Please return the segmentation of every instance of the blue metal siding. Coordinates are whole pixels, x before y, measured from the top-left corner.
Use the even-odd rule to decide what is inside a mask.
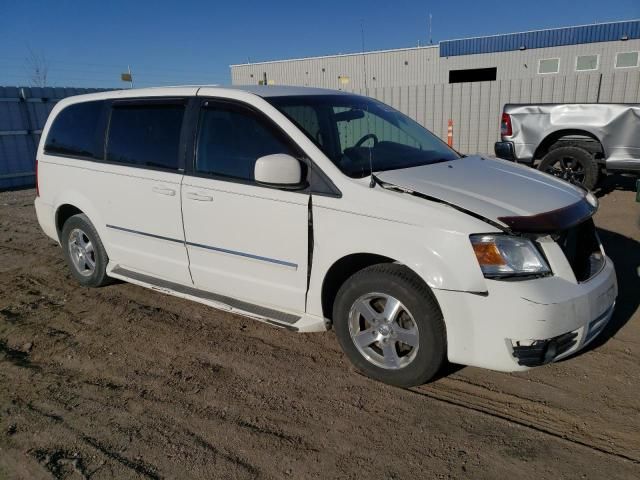
[[[69,88],[36,88],[0,87],[0,189],[24,187],[34,185],[35,156],[40,137],[40,133],[50,112],[58,100],[69,96],[103,91],[99,89]]]
[[[523,46],[530,49],[611,41],[619,40],[625,35],[630,39],[640,39],[640,20],[562,28],[558,29],[537,31],[467,39],[444,41],[439,44],[440,57],[445,57],[518,50]]]

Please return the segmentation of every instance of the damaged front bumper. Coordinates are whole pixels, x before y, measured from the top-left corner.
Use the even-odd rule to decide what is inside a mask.
[[[612,316],[615,305],[615,301],[604,313],[592,321],[576,330],[549,339],[541,340],[511,340],[511,348],[512,354],[519,366],[533,367],[542,365],[559,360],[572,354],[584,347],[597,337],[602,331]]]
[[[589,280],[581,283],[558,275],[523,281],[511,281],[487,280],[488,294],[482,295],[433,289],[442,310],[447,328],[448,346],[448,357],[451,362],[503,371],[518,371],[551,362],[575,353],[597,337],[611,317],[617,295],[617,286],[614,266],[610,259],[606,258],[603,268]]]

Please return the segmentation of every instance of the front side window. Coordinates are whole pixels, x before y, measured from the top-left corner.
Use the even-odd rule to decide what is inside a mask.
[[[639,56],[639,52],[621,52],[616,55],[616,61],[615,68],[630,68],[638,66]]]
[[[416,122],[405,115],[382,103],[369,98],[352,95],[308,95],[303,96],[271,97],[266,99],[297,125],[326,155],[343,173],[354,178],[362,178],[373,172],[413,167],[458,159],[459,155],[438,138]],[[310,111],[315,111],[314,121],[309,123]]]
[[[543,59],[539,60],[538,67],[538,74],[550,74],[559,72],[559,66],[560,58],[552,58],[550,59]]]
[[[582,56],[576,56],[576,71],[586,71],[597,70],[598,66],[599,56],[597,55],[586,55]]]
[[[104,105],[104,101],[95,101],[70,105],[62,110],[56,117],[49,131],[45,144],[45,152],[49,154],[57,154],[75,156],[93,159],[101,159],[103,155],[103,132],[101,118]]]
[[[132,165],[174,170],[179,169],[179,147],[182,124],[185,108],[182,103],[131,103],[115,104],[112,109],[107,146],[107,161]]]
[[[209,174],[247,181],[255,181],[254,169],[257,158],[271,154],[283,153],[295,156],[299,156],[287,139],[263,118],[251,110],[243,106],[224,102],[208,102],[201,112],[199,124],[200,128],[198,137],[195,170],[199,173]]]

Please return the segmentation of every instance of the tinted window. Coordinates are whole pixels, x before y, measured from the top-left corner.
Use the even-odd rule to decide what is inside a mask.
[[[449,70],[449,83],[479,82],[490,81],[495,81],[497,77],[497,67],[493,67],[489,68],[468,69],[460,70]]]
[[[179,151],[180,135],[184,111],[184,104],[168,104],[154,103],[152,104],[115,105],[112,110],[109,131],[109,136],[107,148],[107,161],[159,168],[179,169]]]
[[[230,104],[212,104],[203,109],[201,113],[196,165],[196,171],[203,173],[207,173],[253,181],[255,161],[259,158],[268,154],[283,153],[296,156],[285,137],[267,123],[267,121],[248,109]]]
[[[103,132],[100,126],[102,109],[105,102],[100,101],[75,104],[64,108],[55,119],[49,131],[45,144],[45,149],[47,153],[71,155],[101,159],[103,155]]]

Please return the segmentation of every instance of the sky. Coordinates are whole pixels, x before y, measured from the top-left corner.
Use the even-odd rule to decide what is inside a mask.
[[[0,0],[0,86],[29,85],[32,69],[30,59],[36,58],[48,65],[48,86],[97,87],[126,87],[119,75],[131,67],[135,86],[190,84],[230,84],[230,64],[362,51],[363,28],[365,50],[401,48],[427,44],[429,40],[428,19],[432,13],[432,35],[434,44],[441,40],[640,18],[640,0],[537,0],[533,1],[453,0],[430,1],[398,0],[243,1],[187,0],[176,1],[110,0]]]

